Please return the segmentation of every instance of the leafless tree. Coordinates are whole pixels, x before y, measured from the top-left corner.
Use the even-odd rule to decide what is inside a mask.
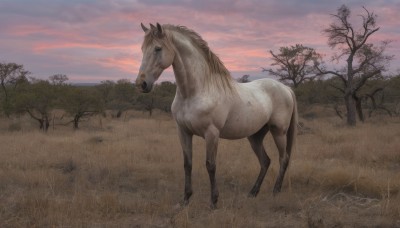
[[[351,126],[355,126],[357,109],[361,109],[359,98],[357,93],[365,84],[370,79],[379,76],[387,69],[389,63],[393,56],[385,55],[384,53],[390,41],[383,41],[377,46],[371,43],[367,43],[370,37],[380,29],[376,24],[377,15],[369,11],[364,7],[364,14],[359,16],[362,20],[361,27],[355,27],[349,21],[351,13],[349,8],[344,4],[337,10],[337,14],[332,15],[334,21],[322,32],[328,37],[328,45],[332,48],[336,48],[339,52],[334,55],[332,59],[338,62],[344,58],[346,62],[345,66],[338,70],[326,70],[326,67],[317,64],[316,66],[320,74],[329,74],[339,78],[343,85],[335,88],[342,92],[347,112],[347,124]]]
[[[278,69],[267,68],[269,69],[263,68],[263,70],[269,73],[274,76],[278,77],[280,81],[290,81],[296,89],[298,85],[307,80],[312,80],[318,76],[316,70],[314,66],[319,64],[321,57],[313,48],[307,47],[300,44],[296,44],[295,46],[285,47],[281,47],[278,54],[273,53],[273,51],[270,51],[272,58],[273,64],[272,62],[271,66],[278,66]]]

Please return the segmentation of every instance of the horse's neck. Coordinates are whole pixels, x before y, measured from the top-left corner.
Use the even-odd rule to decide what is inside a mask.
[[[208,66],[204,57],[201,53],[186,40],[180,41],[176,39],[175,44],[176,53],[175,58],[173,64],[173,68],[178,89],[178,91],[183,98],[191,97],[204,91],[204,84],[207,71],[208,72],[205,68]]]
[[[189,64],[187,64],[187,59],[183,59],[181,55],[177,54],[176,53],[175,58],[173,64],[173,69],[177,86],[178,92],[185,98],[193,96],[197,91],[195,90],[198,90],[197,85],[199,84],[198,80],[194,77],[193,72],[190,68]]]

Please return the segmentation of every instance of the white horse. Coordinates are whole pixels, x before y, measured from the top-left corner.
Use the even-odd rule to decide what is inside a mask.
[[[211,185],[211,207],[215,209],[219,194],[215,178],[217,149],[219,138],[230,139],[239,139],[247,137],[259,161],[261,168],[258,177],[248,196],[256,197],[270,164],[270,159],[266,153],[263,144],[263,139],[270,130],[279,151],[280,170],[273,190],[274,194],[281,190],[282,183],[289,161],[292,148],[296,137],[297,117],[297,108],[295,96],[291,89],[279,82],[269,79],[256,80],[249,83],[238,83],[233,80],[229,72],[220,60],[209,48],[207,44],[197,33],[182,26],[161,25],[157,23],[156,27],[150,23],[150,29],[141,24],[145,37],[142,47],[143,57],[136,83],[144,93],[150,92],[154,83],[165,69],[172,65],[177,85],[176,95],[172,104],[172,113],[177,125],[184,158],[185,179],[184,204],[188,204],[192,191],[191,177],[192,167],[192,136],[196,135],[206,139],[206,163]]]

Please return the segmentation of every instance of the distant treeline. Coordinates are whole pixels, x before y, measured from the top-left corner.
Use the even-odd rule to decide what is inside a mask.
[[[94,86],[73,85],[68,82],[68,77],[62,74],[52,75],[46,80],[29,77],[29,72],[25,70],[23,66],[13,63],[2,63],[0,66],[1,91],[0,96],[0,113],[6,117],[10,117],[14,115],[28,114],[33,119],[37,121],[40,129],[47,131],[51,120],[51,112],[56,109],[63,109],[69,117],[67,123],[71,123],[75,129],[79,128],[79,122],[91,116],[101,114],[105,115],[105,110],[115,110],[115,117],[120,117],[124,111],[131,109],[148,111],[151,116],[154,109],[159,109],[170,113],[170,107],[175,94],[176,86],[171,82],[163,82],[155,87],[154,91],[149,94],[144,94],[138,91],[134,84],[126,79],[121,79],[115,82],[108,80]]]
[[[56,109],[63,109],[69,117],[64,119],[76,129],[79,128],[79,122],[94,115],[105,115],[105,110],[113,110],[113,117],[118,118],[127,110],[139,110],[148,112],[151,117],[154,109],[158,109],[169,113],[176,90],[176,84],[172,82],[163,82],[157,85],[151,93],[147,94],[141,93],[127,78],[116,81],[107,80],[95,85],[86,86],[69,84],[67,75],[58,74],[51,76],[46,80],[28,77],[29,73],[20,65],[13,63],[1,64],[1,76],[0,111],[3,116],[9,117],[15,115],[27,114],[33,119],[37,121],[40,129],[47,130],[50,124],[52,111]],[[399,76],[369,80],[358,94],[359,108],[358,117],[362,120],[379,110],[384,113],[391,116],[400,114],[400,74]],[[299,104],[300,110],[312,104],[332,105],[332,112],[336,112],[339,117],[343,118],[343,97],[340,85],[342,83],[337,77],[325,80],[318,79],[305,81],[294,88]],[[250,76],[246,75],[245,79],[241,78],[237,81],[245,83],[249,81]]]

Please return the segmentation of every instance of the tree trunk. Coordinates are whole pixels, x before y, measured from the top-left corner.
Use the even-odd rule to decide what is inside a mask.
[[[365,119],[364,116],[362,108],[362,98],[357,97],[355,94],[353,96],[355,100],[356,104],[356,109],[358,116],[360,120],[360,121],[364,122]]]
[[[347,80],[345,83],[345,98],[344,96],[347,114],[347,125],[350,126],[356,126],[356,106],[355,93],[353,85],[353,60],[355,53],[353,49],[347,60]]]
[[[44,128],[45,126],[44,131],[47,132],[50,125],[48,117],[46,115],[45,120],[45,124]]]
[[[79,128],[79,123],[80,115],[79,117],[78,115],[74,117],[73,124],[73,129],[76,130]]]
[[[43,119],[37,119],[37,122],[38,120],[40,127],[39,125],[41,131],[47,132],[50,125],[49,122],[48,118],[44,117]]]
[[[151,98],[151,102],[148,106],[149,116],[152,117],[152,115],[154,107],[154,92]]]
[[[44,121],[41,119],[37,119],[37,122],[38,120],[40,127],[39,125],[40,130],[44,130]]]
[[[7,118],[9,118],[11,113],[10,110],[10,106],[8,92],[6,87],[4,83],[5,82],[1,82],[1,87],[3,88],[4,94],[4,105],[3,103],[4,112]]]
[[[336,104],[335,103],[334,107],[336,114],[341,118],[339,119],[343,119],[342,113],[339,109],[338,105]]]
[[[350,126],[355,126],[356,124],[356,102],[354,98],[351,94],[346,94],[344,98],[345,100],[346,109],[347,113],[347,124]]]
[[[120,118],[123,112],[120,108],[120,111],[119,109],[116,115],[117,118]]]

